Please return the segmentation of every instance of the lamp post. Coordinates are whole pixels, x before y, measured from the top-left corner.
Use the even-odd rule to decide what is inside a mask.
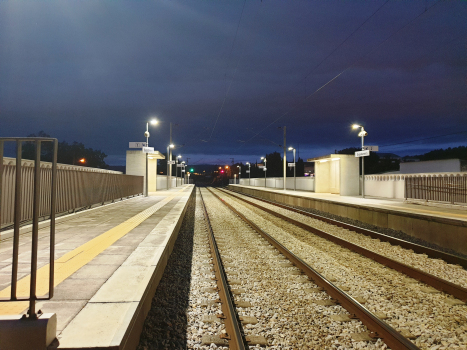
[[[266,157],[261,157],[261,160],[264,160],[264,165],[265,163],[264,167],[265,179],[265,189],[267,186],[267,181],[266,179],[267,175],[266,177],[267,173],[267,167],[266,163],[267,161]]]
[[[251,164],[249,162],[245,163],[249,166],[248,172],[249,176],[249,187],[251,184]]]
[[[362,152],[364,149],[364,137],[368,135],[369,134],[365,131],[363,126],[357,124],[353,124],[351,128],[356,129],[360,128],[361,129],[358,135],[360,138],[361,136],[361,142]],[[361,159],[362,167],[362,198],[364,198],[364,179],[365,181],[364,174],[364,158],[362,155]]]
[[[293,153],[293,157],[294,169],[294,191],[296,191],[296,164],[295,155],[296,151],[295,148],[291,147],[290,147],[288,149],[290,152],[292,149]]]
[[[148,130],[149,124],[150,122],[153,126],[154,125],[158,124],[158,121],[155,119],[153,119],[149,122],[147,122],[146,127],[146,131],[144,134],[144,135],[146,138],[146,147],[149,147],[148,139],[149,139],[150,134]],[[148,153],[146,153],[146,167],[145,186],[145,196],[148,197]]]
[[[238,184],[240,184],[241,172],[241,168],[238,164],[237,167],[239,169]]]
[[[171,169],[170,159],[169,154],[170,149],[174,148],[174,146],[175,145],[171,144],[167,146],[167,179],[167,190],[169,190],[169,180],[171,183],[171,176],[169,174],[169,168]]]
[[[178,185],[178,177],[179,159],[181,159],[181,157],[183,156],[179,155],[177,157],[177,162],[176,166],[177,164],[176,171],[176,188]]]

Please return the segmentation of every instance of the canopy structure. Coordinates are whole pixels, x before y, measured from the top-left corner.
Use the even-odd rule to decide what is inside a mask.
[[[328,193],[339,194],[345,196],[355,196],[359,195],[359,159],[353,155],[335,154],[331,154],[329,155],[307,159],[308,162],[315,162],[315,193]]]
[[[141,150],[128,150],[126,154],[126,175],[133,175],[142,176],[145,178],[146,174],[146,154]],[[157,183],[156,179],[157,173],[157,159],[165,159],[165,156],[158,151],[153,152],[148,154],[148,192],[155,192],[157,188]],[[144,180],[145,187],[146,185],[146,178]],[[144,188],[144,193],[146,193]]]

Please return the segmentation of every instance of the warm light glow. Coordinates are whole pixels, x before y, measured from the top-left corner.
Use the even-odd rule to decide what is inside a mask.
[[[341,159],[339,158],[332,158],[331,160],[333,161]]]
[[[219,167],[220,170],[222,167]]]
[[[174,148],[174,144],[170,144],[169,146],[170,148]]]
[[[227,165],[224,167],[227,169],[230,167]]]
[[[291,151],[295,149],[293,147],[289,147],[288,150]]]
[[[179,155],[178,154],[177,158],[181,158],[183,156]]]
[[[239,167],[241,166],[237,165],[238,168],[241,168]]]
[[[266,159],[263,157],[261,157],[261,160]]]
[[[250,163],[248,162],[246,162],[246,165],[250,165]]]
[[[152,157],[148,157],[148,159],[155,159]]]
[[[357,124],[353,124],[352,127],[354,129],[360,128],[361,126]]]
[[[327,162],[329,161],[326,159],[325,160],[321,160],[320,163]]]
[[[86,162],[85,158],[83,158],[78,161],[81,163],[85,163]]]
[[[151,121],[150,119],[150,124],[155,125],[159,124],[158,123],[158,120],[154,119],[152,119]]]

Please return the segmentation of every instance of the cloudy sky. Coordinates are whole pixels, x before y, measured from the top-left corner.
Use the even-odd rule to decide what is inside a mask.
[[[425,0],[400,1],[320,0],[228,0],[150,1],[140,0],[52,1],[0,0],[0,136],[23,136],[43,130],[61,141],[78,141],[109,154],[107,162],[112,165],[123,165],[129,141],[144,141],[145,122],[155,115],[161,122],[157,127],[150,126],[150,145],[163,152],[169,141],[169,123],[173,123],[173,141],[179,148],[176,152],[190,157],[190,163],[254,161],[266,153],[281,151],[283,125],[287,127],[287,144],[297,147],[302,159],[332,153],[337,149],[358,146],[360,141],[350,125],[356,122],[364,125],[369,134],[365,144],[379,145],[382,152],[392,152],[400,155],[415,154],[437,148],[467,144],[467,2]]]

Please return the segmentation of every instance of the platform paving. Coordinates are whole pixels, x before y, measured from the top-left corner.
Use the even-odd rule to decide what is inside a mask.
[[[144,304],[148,293],[154,292],[171,250],[193,189],[193,185],[187,185],[169,190],[150,193],[150,197],[138,197],[100,207],[79,214],[58,218],[56,226],[55,279],[56,283],[53,300],[37,302],[37,307],[44,313],[57,313],[57,340],[53,347],[66,349],[95,348],[125,348],[124,344],[131,340],[131,330],[144,312]],[[12,239],[0,240],[0,298],[10,297]],[[20,285],[26,285],[30,271],[29,265],[31,240],[30,233],[22,233],[20,241],[20,262],[18,278],[18,289],[22,296],[27,296],[30,291]],[[49,227],[43,227],[40,231],[38,278],[38,291],[46,292],[49,251]],[[0,315],[25,313],[28,306],[27,302],[0,303]]]

